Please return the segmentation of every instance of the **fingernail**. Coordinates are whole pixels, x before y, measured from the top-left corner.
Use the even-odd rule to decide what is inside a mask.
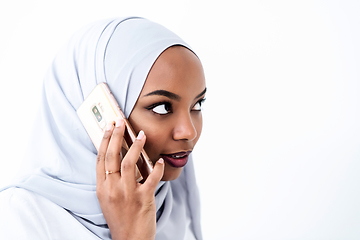
[[[157,161],[161,164],[165,163],[164,162],[163,158],[161,158]]]
[[[140,140],[144,137],[144,133],[143,130],[141,130],[138,135],[137,138],[139,140]]]
[[[116,120],[116,127],[119,127],[123,125],[124,121],[124,120],[120,118]]]
[[[111,123],[108,123],[106,129],[108,131],[112,129],[113,125],[112,121]]]

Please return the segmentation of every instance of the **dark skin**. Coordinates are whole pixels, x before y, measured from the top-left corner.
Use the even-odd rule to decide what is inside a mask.
[[[150,71],[138,100],[129,118],[130,123],[138,134],[138,138],[133,144],[124,159],[120,160],[120,151],[125,127],[123,121],[119,119],[115,126],[111,125],[105,133],[98,152],[97,171],[97,194],[103,214],[108,224],[113,239],[126,239],[149,240],[155,238],[156,226],[155,190],[160,180],[169,181],[178,178],[182,171],[183,167],[174,167],[161,159],[159,155],[192,151],[200,136],[202,128],[202,121],[201,106],[206,90],[205,79],[201,62],[190,50],[180,46],[175,46],[167,49],[158,58]],[[154,164],[154,170],[143,184],[137,183],[135,179],[135,164],[143,147]],[[119,172],[106,175],[104,171],[117,171],[121,168],[121,176]]]

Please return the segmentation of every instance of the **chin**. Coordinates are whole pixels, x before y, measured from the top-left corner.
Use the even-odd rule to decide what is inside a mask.
[[[164,181],[171,181],[177,179],[180,175],[182,171],[183,168],[176,168],[169,166],[165,165],[164,174],[161,180]]]

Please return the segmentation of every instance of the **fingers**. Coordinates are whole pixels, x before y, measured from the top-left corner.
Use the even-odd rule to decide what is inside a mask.
[[[155,192],[156,188],[158,184],[161,180],[163,176],[164,170],[164,161],[161,157],[156,163],[153,170],[143,185],[145,187],[149,188],[150,191]]]
[[[113,127],[113,125],[109,125],[103,136],[103,138],[101,142],[98,150],[97,159],[96,169],[97,183],[99,183],[105,180],[105,158],[112,133]]]
[[[122,179],[129,188],[131,188],[135,187],[136,183],[135,178],[136,164],[140,155],[140,153],[145,143],[146,139],[146,137],[143,131],[141,130],[130,148],[122,161],[121,165],[121,169]]]
[[[113,130],[107,149],[107,151],[105,157],[105,171],[117,172],[120,171],[121,158],[120,153],[122,145],[125,126],[124,122],[121,118],[116,121],[115,127]],[[114,176],[120,177],[120,173],[113,173],[106,176],[106,177],[110,176],[112,177],[116,177]]]
[[[120,179],[120,173],[114,173],[106,175],[105,172],[107,171],[118,172],[121,168],[121,179],[128,190],[134,189],[138,183],[135,181],[136,165],[141,151],[145,145],[146,137],[143,131],[140,131],[139,134],[126,154],[123,160],[121,161],[120,153],[122,146],[123,139],[125,128],[125,124],[122,119],[117,121],[115,128],[111,123],[108,127],[104,134],[103,138],[99,147],[96,167],[97,181],[99,183],[109,178],[113,179],[116,178]],[[164,173],[164,163],[163,159],[159,159],[156,163],[154,169],[145,182],[143,186],[154,192]]]

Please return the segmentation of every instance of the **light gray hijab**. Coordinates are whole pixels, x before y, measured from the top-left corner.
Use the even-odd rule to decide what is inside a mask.
[[[37,117],[28,151],[24,163],[21,178],[12,186],[23,188],[44,196],[65,209],[94,234],[103,239],[111,239],[110,233],[100,208],[96,194],[96,176],[95,169],[97,152],[76,114],[77,109],[96,85],[101,82],[106,82],[109,86],[127,117],[130,115],[145,82],[147,76],[154,62],[164,50],[174,45],[180,45],[191,49],[182,39],[167,29],[160,25],[145,19],[136,17],[125,18],[100,21],[89,25],[73,36],[68,44],[59,52],[46,75],[44,80],[40,111]],[[197,239],[202,239],[200,225],[199,196],[191,157],[180,177],[172,182],[160,182],[156,194],[157,220],[157,228],[156,239],[183,239],[186,226],[186,211],[190,212],[191,228]]]

